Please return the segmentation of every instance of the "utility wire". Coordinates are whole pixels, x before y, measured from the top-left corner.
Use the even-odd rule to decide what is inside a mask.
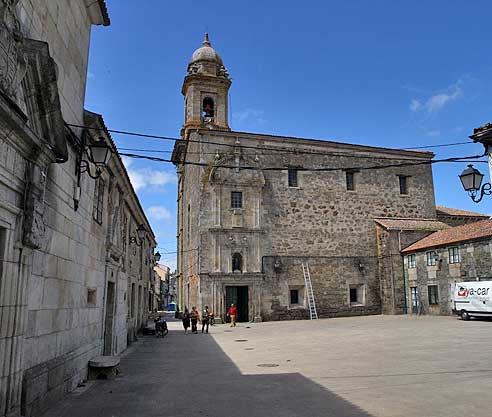
[[[476,155],[460,157],[454,157],[442,159],[409,162],[405,162],[381,165],[346,167],[323,167],[315,168],[295,167],[299,171],[326,172],[344,170],[351,170],[355,171],[366,170],[374,170],[410,166],[428,165],[437,163],[450,162],[469,162],[469,160],[475,160],[483,157],[485,154],[480,155]],[[190,165],[216,168],[233,169],[237,169],[238,167],[234,165],[218,165],[211,163],[184,161],[180,165]],[[123,156],[139,159],[144,159],[159,162],[172,162],[171,160],[155,157],[135,154],[119,153]],[[267,171],[284,171],[287,167],[271,167],[249,166],[239,166],[239,169]]]
[[[469,145],[475,143],[467,141],[468,142],[462,142],[448,143],[432,145],[412,147],[398,148],[393,149],[400,150],[406,150],[425,149],[434,148],[455,146],[462,145]],[[162,150],[148,149],[132,148],[128,148],[118,147],[118,150],[129,151],[141,152],[160,153],[172,153],[172,150]],[[188,151],[187,154],[215,154],[215,152],[192,152]],[[285,152],[286,150],[279,149],[278,152]],[[268,153],[262,153],[262,155],[266,155]]]
[[[181,141],[188,143],[198,143],[203,144],[246,149],[253,149],[261,151],[270,150],[280,152],[299,154],[331,155],[325,152],[320,152],[309,150],[297,149],[284,149],[276,147],[255,146],[238,144],[215,142],[210,141],[204,142],[200,140],[175,138],[171,137],[134,132],[85,126],[82,125],[68,124],[69,126],[84,129],[103,131],[107,130],[109,132],[117,134],[132,136],[149,139],[163,140],[176,142]],[[457,143],[442,144],[425,146],[402,148],[394,148],[394,150],[407,150],[433,148],[443,146],[451,146],[460,145],[468,143],[472,144],[472,142],[455,142]],[[387,158],[390,159],[398,159],[396,158]],[[343,154],[339,156],[347,156]]]

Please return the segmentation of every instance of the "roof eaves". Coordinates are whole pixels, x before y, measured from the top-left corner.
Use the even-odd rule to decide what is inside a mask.
[[[418,252],[419,251],[426,250],[434,248],[438,248],[447,246],[460,243],[464,243],[472,241],[477,241],[486,239],[492,237],[492,233],[488,235],[486,235],[461,239],[455,239],[444,242],[440,242],[431,244],[427,244],[422,246],[418,246],[417,242],[404,249],[401,250],[402,253]]]
[[[425,159],[432,159],[435,155],[433,152],[417,150],[398,149],[365,145],[342,142],[328,140],[274,135],[248,132],[234,131],[210,130],[204,128],[198,130],[201,132],[213,135],[231,136],[235,137],[239,135],[245,137],[249,136],[253,138],[256,137],[262,137],[262,138],[288,142],[296,142],[303,141],[306,145],[337,146],[345,147],[347,149],[372,152],[377,152],[393,154],[399,154],[408,158]]]
[[[111,23],[107,7],[105,0],[98,0],[98,3],[100,7],[102,16],[103,16],[103,26],[110,26]]]

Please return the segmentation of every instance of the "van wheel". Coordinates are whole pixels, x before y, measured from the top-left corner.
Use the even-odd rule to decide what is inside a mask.
[[[465,321],[468,321],[470,319],[470,315],[469,314],[466,310],[462,310],[461,313],[461,319]]]

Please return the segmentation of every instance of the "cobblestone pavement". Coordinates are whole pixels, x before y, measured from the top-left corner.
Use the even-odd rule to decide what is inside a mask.
[[[128,417],[139,416],[214,417],[289,416],[316,417],[344,416],[418,417],[490,417],[489,398],[492,381],[492,321],[463,322],[453,317],[372,316],[308,321],[275,322],[256,324],[241,324],[232,330],[226,325],[213,326],[210,334],[184,335],[178,323],[170,323],[170,334],[163,340],[151,336],[141,339],[122,360],[122,373],[113,381],[99,381],[70,396],[48,412],[44,417]]]

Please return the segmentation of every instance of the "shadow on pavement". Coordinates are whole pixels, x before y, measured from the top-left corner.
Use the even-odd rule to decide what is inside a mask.
[[[123,358],[121,364],[122,373],[114,380],[97,382],[94,387],[82,394],[70,396],[47,413],[43,417],[149,417],[154,416],[193,417],[366,417],[370,415],[332,392],[297,373],[279,374],[243,375],[210,335],[187,335],[174,330],[165,339],[145,337],[134,351]]]

